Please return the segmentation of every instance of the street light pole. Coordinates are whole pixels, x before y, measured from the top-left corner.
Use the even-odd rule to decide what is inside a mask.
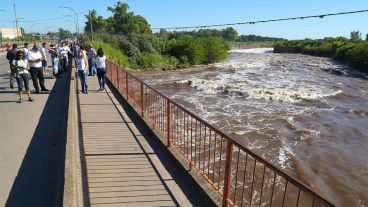
[[[77,35],[77,33],[78,27],[76,18],[74,16],[70,15],[63,15],[66,17],[70,17],[74,20],[75,28],[76,26],[75,30],[76,29],[75,31]]]
[[[91,11],[89,11],[90,26],[91,40],[93,43],[93,33],[92,24],[92,20]]]
[[[68,19],[64,21],[66,21],[71,22],[75,24],[76,24],[76,22],[70,19]],[[76,32],[77,32],[77,31],[76,30]]]
[[[70,10],[75,14],[77,22],[77,37],[79,37],[79,23],[78,16],[77,12],[73,9],[69,7],[63,6],[58,7],[61,8],[65,8]]]
[[[16,27],[16,37],[18,40],[18,45],[19,43],[19,38],[17,38],[18,36],[18,21],[16,13],[16,5],[17,4],[13,3],[15,17]]]

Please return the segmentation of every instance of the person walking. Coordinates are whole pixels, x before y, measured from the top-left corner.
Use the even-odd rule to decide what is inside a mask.
[[[46,42],[42,43],[42,48],[41,46],[40,51],[41,53],[43,58],[42,63],[43,72],[44,74],[48,74],[47,69],[47,62],[46,47],[46,43],[44,43]]]
[[[44,83],[44,78],[42,66],[42,62],[43,58],[42,55],[38,49],[37,45],[34,45],[32,49],[29,51],[27,56],[26,56],[30,66],[30,71],[33,83],[33,85],[36,91],[36,93],[39,93],[39,85],[40,83],[41,91],[48,91],[45,86]],[[38,85],[38,81],[39,79],[39,83]]]
[[[83,93],[88,94],[88,74],[87,70],[88,66],[88,61],[84,54],[82,50],[79,50],[78,53],[77,57],[75,58],[76,60],[77,66],[77,72],[81,82],[82,92]]]
[[[97,71],[97,75],[100,87],[99,91],[100,90],[101,91],[105,89],[106,71],[106,57],[104,54],[104,50],[101,48],[100,47],[97,51],[97,55],[95,58],[96,65]]]
[[[18,52],[17,48],[18,46],[17,44],[13,44],[12,46],[12,50],[10,50],[8,51],[6,57],[8,61],[9,59],[10,73],[10,78],[9,76],[10,82],[10,88],[12,89],[14,88],[15,76],[15,70],[13,70],[12,61],[13,63],[13,61],[16,57],[17,52]]]
[[[89,75],[93,76],[97,73],[95,69],[95,63],[94,59],[96,55],[96,51],[94,49],[92,45],[89,45],[87,49],[87,53],[89,68]]]
[[[28,100],[31,102],[35,101],[34,100],[31,96],[30,94],[29,83],[30,76],[29,73],[30,68],[28,62],[23,53],[24,52],[20,50],[16,53],[16,57],[12,62],[12,66],[16,72],[16,78],[18,86],[18,92],[19,98],[18,103],[22,103],[23,101],[22,92],[23,94],[23,82],[27,94],[28,96]]]

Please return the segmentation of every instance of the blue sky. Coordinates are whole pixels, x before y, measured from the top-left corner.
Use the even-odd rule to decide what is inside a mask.
[[[289,17],[310,15],[368,9],[368,0],[281,0],[277,1],[273,0],[260,0],[256,1],[244,0],[158,0],[126,0],[130,7],[130,11],[143,16],[148,20],[152,27],[161,27],[184,26],[229,23],[260,20]],[[364,37],[368,32],[368,13],[357,14],[331,17],[327,17],[322,19],[314,19],[246,25],[234,26],[240,34],[254,34],[266,36],[280,37],[292,39],[333,37],[338,36],[344,36],[348,37],[351,31],[358,30],[362,32]],[[16,0],[17,18],[22,18],[19,24],[27,31],[33,30],[43,32],[51,30],[56,31],[59,26],[75,32],[75,21],[70,17],[56,20],[39,22],[23,22],[63,16],[72,14],[69,10],[57,8],[62,5],[71,7],[78,12],[88,11],[90,9],[95,9],[99,15],[106,17],[112,15],[107,10],[107,6],[113,6],[117,1],[113,0],[36,0],[32,1],[26,0]],[[1,0],[0,9],[5,11],[0,11],[0,27],[12,27],[15,22],[5,22],[14,20],[14,13],[12,4],[15,0]],[[80,28],[83,28],[86,20],[82,14],[79,14]]]

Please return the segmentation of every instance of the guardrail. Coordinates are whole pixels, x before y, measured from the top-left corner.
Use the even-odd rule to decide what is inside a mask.
[[[130,73],[107,60],[107,76],[111,82],[119,91],[131,104],[149,123],[154,129],[158,130],[164,135],[168,145],[173,145],[189,163],[189,169],[197,171],[213,188],[216,192],[222,196],[222,206],[288,206],[308,206],[312,207],[323,206],[335,206],[334,204],[323,197],[297,179],[285,173],[280,169],[254,153],[249,149],[243,146],[234,139],[219,130],[161,93],[136,77]]]

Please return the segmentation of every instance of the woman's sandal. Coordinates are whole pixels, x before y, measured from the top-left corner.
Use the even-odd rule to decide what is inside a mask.
[[[34,101],[34,99],[30,97],[29,96],[29,101],[32,102]]]
[[[22,103],[24,101],[22,100],[24,99],[20,98],[17,103]]]

